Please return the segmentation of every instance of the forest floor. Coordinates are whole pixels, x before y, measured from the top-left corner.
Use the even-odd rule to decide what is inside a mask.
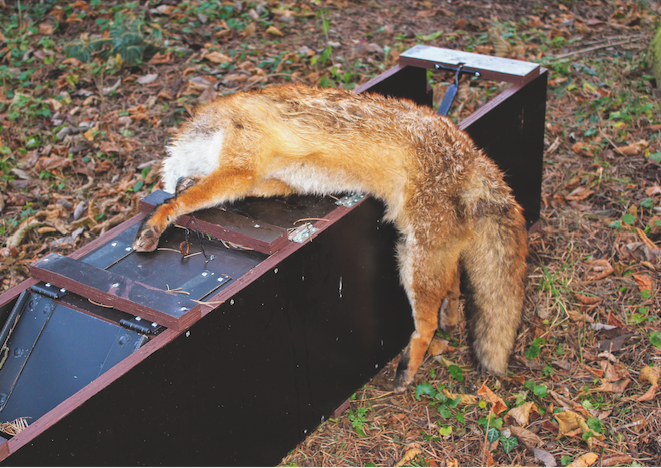
[[[352,89],[396,64],[399,54],[417,43],[537,62],[549,70],[541,220],[530,235],[530,265],[525,318],[506,379],[480,375],[472,368],[463,327],[438,341],[437,355],[430,353],[408,393],[392,393],[393,362],[356,393],[344,414],[326,421],[282,461],[283,465],[537,466],[541,465],[661,466],[661,401],[657,392],[661,366],[661,331],[659,291],[661,264],[661,94],[647,67],[646,50],[661,16],[660,2],[609,0],[531,2],[362,0],[174,1],[0,1],[0,293],[29,277],[29,265],[49,252],[70,253],[136,213],[138,200],[159,185],[157,171],[166,141],[197,106],[216,96],[283,82]],[[458,122],[503,89],[500,83],[464,79],[451,116]],[[429,76],[439,100],[452,76]]]

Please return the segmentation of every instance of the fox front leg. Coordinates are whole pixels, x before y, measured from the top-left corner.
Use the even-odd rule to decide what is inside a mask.
[[[204,177],[184,189],[176,196],[159,205],[148,218],[144,220],[139,230],[133,245],[134,249],[139,252],[151,252],[157,248],[159,239],[166,228],[181,216],[198,210],[212,207],[226,201],[245,197],[253,188],[256,182],[256,177],[253,171],[234,168],[219,169]]]
[[[169,201],[166,201],[155,209],[150,216],[143,221],[139,229],[133,245],[134,250],[141,252],[150,252],[156,250],[161,235],[168,226],[177,219],[174,216],[174,210]]]

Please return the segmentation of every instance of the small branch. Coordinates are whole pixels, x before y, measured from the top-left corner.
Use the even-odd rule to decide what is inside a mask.
[[[626,44],[636,42],[644,38],[645,37],[629,37],[628,39],[609,44],[604,44],[590,47],[576,51],[558,55],[553,57],[553,59],[560,59],[589,52],[600,49],[606,48],[613,47]]]

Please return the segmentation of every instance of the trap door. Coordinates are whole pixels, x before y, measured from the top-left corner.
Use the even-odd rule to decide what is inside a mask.
[[[10,422],[20,418],[27,418],[27,423],[31,424],[125,358],[145,343],[147,339],[144,335],[74,309],[63,304],[55,297],[48,297],[26,289],[17,299],[0,334],[2,345],[0,353],[0,422]]]

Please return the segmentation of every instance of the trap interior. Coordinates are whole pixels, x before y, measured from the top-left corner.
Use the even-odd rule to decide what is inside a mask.
[[[103,304],[177,330],[183,330],[199,317],[198,304],[221,290],[235,278],[239,278],[289,243],[305,241],[315,229],[310,222],[323,222],[328,214],[339,208],[334,198],[293,196],[277,198],[244,200],[224,207],[207,209],[179,218],[175,224],[163,233],[157,251],[145,253],[136,252],[131,248],[141,223],[135,223],[79,258],[50,254],[31,266],[32,277],[69,290]],[[141,211],[149,212],[172,195],[158,190],[141,201]],[[290,235],[298,227],[303,229],[299,237]]]

